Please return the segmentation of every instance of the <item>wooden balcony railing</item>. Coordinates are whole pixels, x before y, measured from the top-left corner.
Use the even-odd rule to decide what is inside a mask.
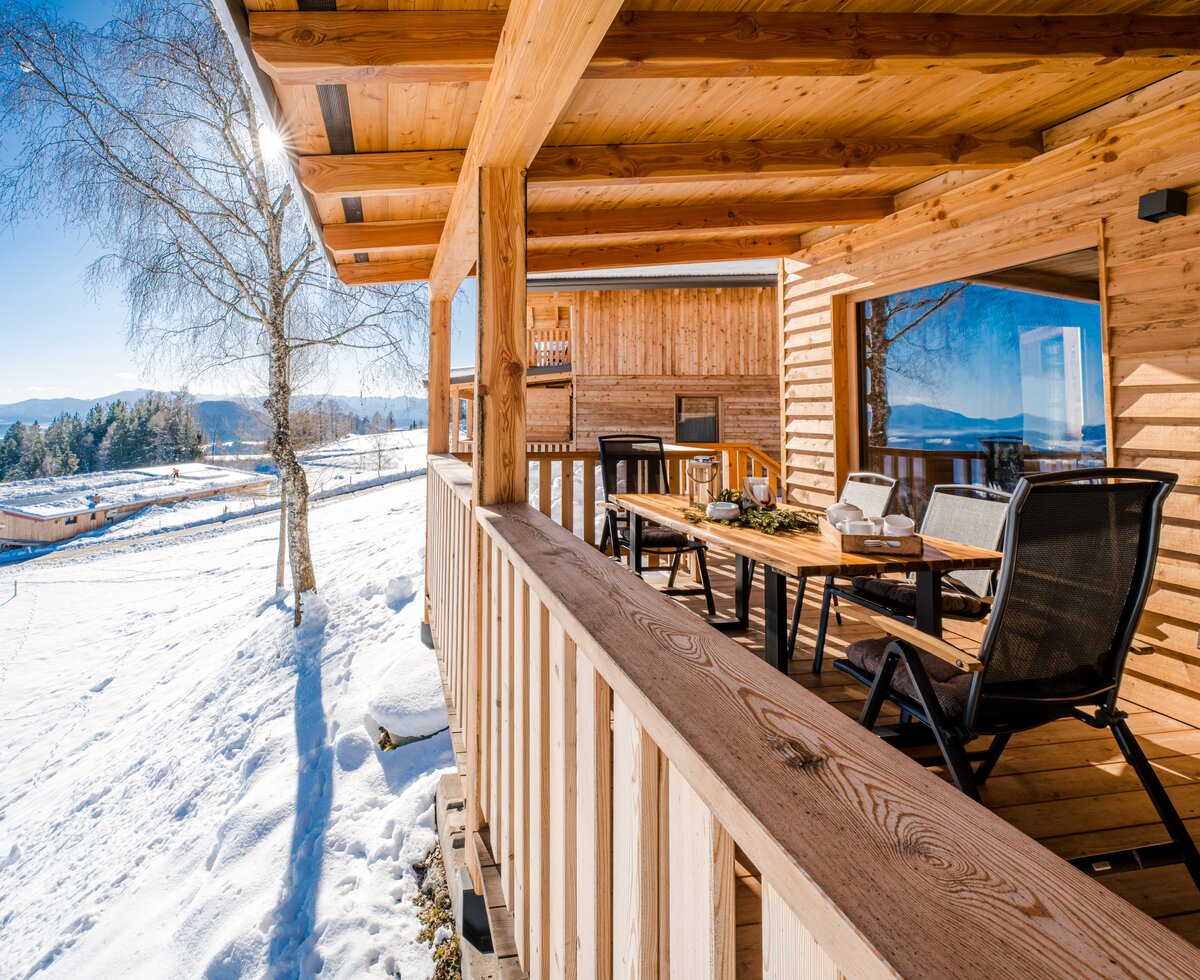
[[[527,332],[528,336],[527,363],[529,367],[564,366],[571,364],[570,339],[570,327],[530,327]]]
[[[429,615],[459,741],[469,830],[485,827],[498,874],[487,901],[511,912],[517,956],[531,977],[785,978],[931,976],[1183,976],[1200,972],[1200,952],[697,618],[527,505],[470,507],[468,464],[444,455],[430,458]],[[748,864],[759,871],[751,888],[734,878]]]

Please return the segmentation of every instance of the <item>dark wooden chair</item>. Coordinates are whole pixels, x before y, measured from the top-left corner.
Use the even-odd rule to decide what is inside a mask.
[[[603,492],[606,506],[614,493],[670,494],[669,477],[662,440],[655,436],[621,434],[598,437]],[[714,616],[716,611],[706,563],[706,545],[677,531],[644,521],[639,542],[642,554],[656,554],[671,557],[668,587],[662,591],[669,595],[705,595],[709,616]],[[630,524],[628,515],[611,506],[607,506],[600,545],[602,553],[611,544],[614,557],[620,557],[620,548],[629,549]],[[676,588],[675,583],[683,554],[691,552],[695,555],[702,584],[701,588]],[[641,575],[645,568],[635,568],[635,572]]]
[[[1076,859],[1071,863],[1095,875],[1181,861],[1200,887],[1200,853],[1118,707],[1120,682],[1151,584],[1164,500],[1177,479],[1173,474],[1110,467],[1023,477],[1012,495],[1004,539],[1004,553],[990,619],[978,653],[973,655],[898,621],[875,617],[888,636],[855,642],[835,667],[871,686],[859,722],[874,729],[883,703],[891,702],[917,721],[903,727],[928,726],[956,785],[975,799],[1013,734],[1067,718],[1110,730],[1122,754],[1139,778],[1171,838],[1170,842]],[[992,739],[985,752],[968,753],[966,745],[986,735]]]
[[[942,484],[933,487],[920,530],[922,535],[993,550],[1000,546],[1010,497],[1010,493],[976,485]],[[901,579],[872,576],[858,576],[846,581],[826,579],[814,656],[813,673],[821,673],[831,602],[840,599],[868,608],[879,614],[910,622],[915,620],[916,588],[911,578]],[[942,612],[945,617],[980,621],[988,615],[995,576],[991,570],[963,570],[943,578]]]

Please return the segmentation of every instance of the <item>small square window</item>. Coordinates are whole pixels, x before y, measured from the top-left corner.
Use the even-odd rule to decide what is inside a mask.
[[[93,522],[97,520],[97,514],[93,512],[90,518]]]
[[[77,523],[77,516],[73,515],[66,518],[63,522],[67,525],[73,525]]]
[[[714,443],[720,441],[719,406],[719,398],[715,396],[676,396],[676,440],[681,443]]]

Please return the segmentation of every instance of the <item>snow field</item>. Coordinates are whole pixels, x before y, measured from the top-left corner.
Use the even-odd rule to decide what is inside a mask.
[[[73,556],[48,564],[0,569],[0,736],[6,749],[0,788],[0,977],[362,977],[399,975],[414,980],[431,975],[430,949],[418,942],[412,864],[434,846],[433,796],[438,776],[454,763],[447,732],[383,754],[376,745],[380,711],[405,734],[430,734],[446,727],[434,654],[419,643],[425,480],[412,480],[319,507],[310,515],[321,595],[308,603],[303,627],[293,631],[290,596],[273,594],[276,524],[219,526],[184,538],[137,542],[122,550]]]

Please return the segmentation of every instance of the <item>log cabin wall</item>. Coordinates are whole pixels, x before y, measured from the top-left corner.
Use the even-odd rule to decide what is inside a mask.
[[[1112,124],[1108,106],[1091,113],[1097,125],[1085,130],[1086,117],[1059,128],[1089,133],[1013,170],[967,184],[914,205],[876,223],[818,243],[783,261],[783,407],[786,430],[784,472],[789,500],[828,505],[847,470],[858,462],[851,320],[854,302],[1099,244],[1109,379],[1109,447],[1114,464],[1163,469],[1179,474],[1179,484],[1168,500],[1155,585],[1141,631],[1159,650],[1154,656],[1132,658],[1123,692],[1134,701],[1194,724],[1200,723],[1200,661],[1196,656],[1200,606],[1200,276],[1200,98],[1189,98]],[[1137,219],[1138,196],[1162,188],[1184,188],[1190,195],[1190,214],[1155,224]]]
[[[722,441],[754,443],[775,458],[780,452],[777,291],[773,287],[744,287],[590,291],[573,293],[575,303],[572,365],[574,377],[575,444],[578,449],[594,449],[598,434],[630,430],[675,439],[675,396],[716,395],[720,400]]]

